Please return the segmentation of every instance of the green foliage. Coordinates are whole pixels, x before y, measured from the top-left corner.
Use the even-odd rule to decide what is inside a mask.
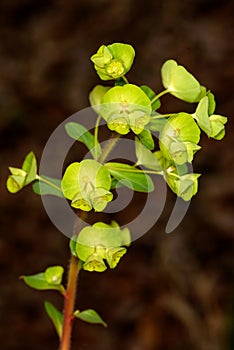
[[[110,162],[105,164],[105,165],[113,177],[117,180],[123,185],[135,191],[144,192],[152,192],[154,189],[154,185],[151,179],[148,175],[132,166],[125,164],[114,162]]]
[[[192,74],[187,71],[183,66],[177,64],[177,62],[173,60],[168,60],[163,64],[161,72],[162,76],[162,81],[165,88],[169,93],[178,98],[184,101],[192,103],[194,102],[198,102],[201,96],[201,94],[205,92],[204,89],[200,85],[198,81],[194,78]]]
[[[61,292],[62,293],[64,293],[64,288],[61,282],[63,272],[63,268],[59,266],[54,266],[56,267],[48,267],[45,272],[44,272],[29,276],[21,276],[25,283],[32,288],[39,290],[57,290]]]
[[[70,137],[85,144],[86,146],[90,151],[94,158],[96,156],[100,156],[101,152],[101,148],[99,143],[95,145],[95,140],[93,135],[82,125],[78,123],[74,122],[70,122],[65,125],[65,128],[67,132]]]
[[[210,91],[207,95],[200,100],[195,112],[193,115],[194,119],[196,119],[200,127],[207,135],[207,136],[215,139],[220,140],[224,137],[225,133],[225,129],[224,125],[226,124],[227,120],[227,118],[222,116],[213,114],[215,110],[215,103],[214,96]]]
[[[152,109],[155,111],[160,108],[161,104],[159,99],[155,99],[156,95],[154,91],[149,87],[146,85],[141,85],[140,87],[152,102],[153,99],[155,101],[150,105],[152,105]]]
[[[62,313],[55,308],[50,302],[46,301],[45,300],[45,304],[44,304],[46,312],[49,317],[54,325],[56,331],[59,337],[60,339],[62,334],[62,329],[63,317]]]
[[[79,319],[86,322],[93,324],[99,324],[105,326],[103,327],[107,327],[107,325],[98,314],[95,310],[91,309],[86,309],[88,310],[81,311],[77,310],[74,312],[74,316]]]
[[[34,182],[32,186],[35,193],[39,195],[53,195],[59,197],[64,198],[61,188],[61,180],[52,178],[47,176],[38,176],[36,180]]]
[[[7,188],[9,192],[14,193],[15,193],[22,189],[22,188],[30,183],[36,179],[37,173],[37,164],[35,156],[33,152],[30,152],[26,157],[23,162],[22,169],[19,168],[9,167],[11,174],[8,178],[7,181]]]
[[[50,284],[56,285],[60,285],[61,284],[64,271],[64,268],[61,266],[55,266],[51,267],[48,267],[45,271],[45,277],[46,281]]]

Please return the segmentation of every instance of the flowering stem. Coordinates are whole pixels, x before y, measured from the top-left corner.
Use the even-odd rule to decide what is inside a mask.
[[[94,156],[95,160],[97,160],[98,156],[97,153],[98,137],[98,133],[99,125],[101,118],[100,114],[97,118],[95,126],[94,135],[94,144],[95,158]]]
[[[79,262],[78,258],[72,255],[71,258],[69,269],[67,288],[65,293],[64,300],[64,308],[63,317],[62,334],[60,344],[60,350],[69,350],[70,348],[71,340],[72,324],[74,316],[73,316],[76,294],[78,277],[81,266]]]
[[[122,78],[126,84],[129,84],[128,80],[124,75]]]
[[[113,135],[108,141],[105,146],[101,155],[98,160],[101,163],[103,163],[106,159],[109,154],[116,144],[118,140],[121,136],[120,134],[113,134]]]
[[[151,101],[151,105],[162,96],[168,93],[170,91],[167,89],[165,90],[164,90],[155,96]]]

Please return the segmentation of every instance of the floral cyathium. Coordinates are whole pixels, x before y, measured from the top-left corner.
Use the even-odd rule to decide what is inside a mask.
[[[118,224],[114,220],[109,225],[102,222],[98,222],[91,226],[85,227],[81,230],[78,236],[75,240],[75,249],[76,253],[80,260],[84,262],[83,267],[84,270],[101,272],[106,270],[106,265],[104,261],[105,259],[111,269],[116,267],[120,259],[127,251],[126,247],[130,245],[131,240],[130,233],[128,228],[121,229]]]
[[[101,164],[96,161],[91,159],[87,159],[80,162],[74,162],[68,166],[62,179],[61,185],[64,196],[71,201],[71,206],[75,208],[80,209],[84,211],[89,211],[93,209],[98,212],[102,211],[106,207],[107,203],[111,201],[114,195],[109,191],[111,187],[111,177],[107,169]]]
[[[96,54],[92,55],[91,60],[94,64],[95,70],[96,68],[97,73],[102,80],[108,80],[117,79],[123,77],[130,69],[132,65],[135,55],[135,51],[131,45],[118,43],[116,43],[109,45],[102,45],[98,50]]]

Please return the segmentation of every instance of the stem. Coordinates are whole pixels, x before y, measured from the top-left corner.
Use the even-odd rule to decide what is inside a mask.
[[[95,126],[94,135],[94,144],[95,160],[97,160],[98,156],[97,152],[98,138],[98,130],[101,117],[100,114],[97,118]]]
[[[125,172],[138,173],[144,173],[148,174],[161,175],[162,173],[162,171],[147,170],[143,169],[145,170],[135,169],[130,169],[123,167],[124,168],[119,167],[109,166],[109,164],[107,163],[105,164],[104,165],[104,166],[110,169],[115,170],[119,170],[123,169],[121,170]],[[136,162],[136,166],[138,166],[137,164]]]
[[[60,350],[69,350],[70,348],[71,339],[72,325],[74,308],[76,295],[77,286],[77,282],[80,269],[79,261],[76,257],[72,255],[69,268],[68,280],[66,292],[65,297],[63,317],[62,334],[60,345]]]
[[[38,175],[36,175],[36,179],[47,184],[52,187],[61,192],[62,192],[61,188],[53,183],[54,182],[49,181],[49,180],[42,177]]]
[[[105,147],[104,148],[102,153],[98,160],[101,163],[103,163],[106,159],[109,154],[116,144],[118,140],[121,136],[120,134],[113,134],[112,138],[109,139]]]
[[[161,119],[169,117],[174,115],[177,113],[172,113],[168,114],[162,114],[151,117],[151,119],[155,120],[156,119]]]
[[[124,75],[122,78],[126,84],[129,84],[128,80]]]
[[[164,90],[155,96],[151,101],[151,105],[158,99],[162,96],[168,93],[170,91],[167,89],[165,90]]]

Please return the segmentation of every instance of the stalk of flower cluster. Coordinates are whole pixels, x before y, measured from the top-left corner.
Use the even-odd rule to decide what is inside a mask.
[[[68,279],[67,286],[64,298],[64,306],[63,317],[62,332],[59,350],[70,350],[71,346],[71,340],[72,328],[74,317],[73,315],[77,291],[77,288],[79,273],[81,269],[81,263],[78,258],[71,254],[71,257],[68,274]],[[109,140],[103,150],[101,155],[98,160],[102,164],[115,146],[118,140],[121,135],[115,133]],[[86,212],[82,212],[80,218],[81,220],[85,218],[87,214]]]
[[[72,255],[71,257],[69,269],[67,286],[64,298],[64,305],[63,318],[62,333],[60,345],[60,350],[70,350],[71,339],[72,325],[72,324],[74,317],[73,315],[75,302],[77,289],[78,279],[80,268],[79,259]]]

